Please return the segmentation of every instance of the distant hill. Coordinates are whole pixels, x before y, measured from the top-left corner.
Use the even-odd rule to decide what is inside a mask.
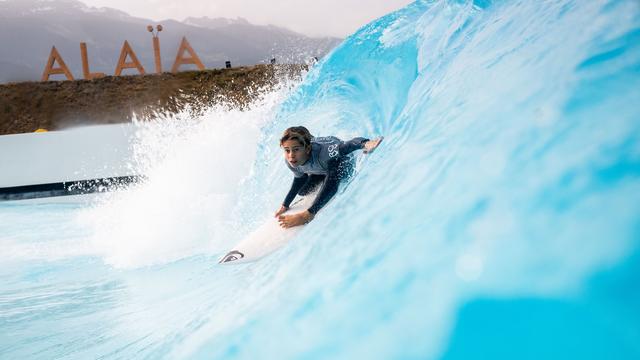
[[[56,47],[76,78],[82,78],[82,70],[79,43],[86,42],[91,71],[113,75],[124,39],[128,40],[147,72],[155,72],[151,36],[146,29],[147,25],[161,24],[164,28],[160,35],[163,70],[168,71],[173,63],[182,36],[186,36],[192,46],[207,68],[221,68],[228,59],[235,66],[259,64],[267,62],[274,57],[281,63],[299,63],[308,61],[311,57],[324,55],[339,43],[341,39],[328,37],[324,38],[313,38],[276,26],[260,26],[251,24],[246,19],[206,18],[187,18],[182,22],[171,20],[157,22],[147,19],[137,18],[115,9],[89,7],[77,0],[0,0],[0,82],[39,80],[52,46]],[[123,75],[138,73],[133,70],[125,70]],[[185,66],[181,70],[193,69],[195,67]],[[63,79],[58,76],[51,79]]]

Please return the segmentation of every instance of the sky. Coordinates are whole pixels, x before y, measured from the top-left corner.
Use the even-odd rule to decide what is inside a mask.
[[[180,21],[189,16],[196,17],[207,16],[211,18],[218,17],[234,18],[241,17],[254,24],[261,25],[271,24],[281,26],[311,36],[327,36],[346,37],[362,26],[375,19],[409,4],[412,0],[255,0],[149,0],[143,1],[121,0],[79,0],[90,6],[101,7],[109,7],[121,10],[133,16],[151,19],[157,21],[171,18]]]

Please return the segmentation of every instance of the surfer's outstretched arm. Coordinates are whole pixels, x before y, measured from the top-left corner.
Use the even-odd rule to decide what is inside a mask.
[[[381,136],[371,140],[367,138],[359,137],[354,138],[348,141],[343,142],[339,147],[340,155],[343,156],[348,154],[356,150],[362,149],[365,154],[371,153],[377,148],[384,138]]]
[[[344,142],[339,145],[339,151],[341,156],[347,155],[348,154],[354,151],[365,148],[364,147],[365,143],[369,141],[369,139],[361,137],[357,137],[345,142]]]

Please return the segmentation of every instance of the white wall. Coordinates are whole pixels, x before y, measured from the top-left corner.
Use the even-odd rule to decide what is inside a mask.
[[[7,187],[53,183],[78,180],[86,180],[121,176],[138,175],[126,167],[132,158],[131,142],[136,130],[135,124],[124,124],[83,127],[62,131],[8,135],[0,136],[0,188]]]

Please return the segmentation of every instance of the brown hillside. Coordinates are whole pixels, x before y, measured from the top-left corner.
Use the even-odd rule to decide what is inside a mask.
[[[300,77],[304,66],[288,65],[258,65],[251,67],[182,72],[175,74],[168,73],[137,76],[107,77],[91,80],[32,82],[4,84],[0,85],[0,135],[31,132],[37,129],[57,130],[73,126],[99,124],[119,123],[131,121],[133,114],[143,119],[151,117],[156,113],[174,113],[189,107],[197,111],[210,104],[223,103],[241,107],[247,105],[253,98],[254,90],[275,85],[283,76]]]

